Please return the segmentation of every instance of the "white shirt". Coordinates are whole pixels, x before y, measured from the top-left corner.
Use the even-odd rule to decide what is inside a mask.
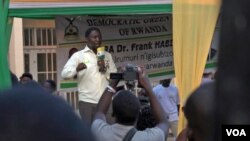
[[[161,84],[158,85],[153,88],[153,92],[154,91],[156,97],[160,103],[165,112],[169,117],[168,121],[174,121],[178,120],[178,111],[177,106],[179,103],[179,97],[177,88],[175,86],[171,85],[168,87],[167,88],[162,86]]]
[[[210,78],[202,78],[201,84],[203,84],[208,83],[214,81]]]
[[[61,74],[62,78],[67,79],[69,79],[73,77],[77,74],[78,83],[79,99],[81,101],[97,104],[103,92],[108,84],[108,79],[111,72],[116,72],[117,70],[113,61],[111,54],[107,52],[105,52],[105,63],[107,67],[108,65],[107,73],[103,74],[99,72],[99,68],[97,64],[97,57],[95,53],[90,49],[86,46],[84,49],[73,54],[71,58],[68,60],[63,69]],[[86,69],[82,70],[77,73],[76,69],[79,63],[84,63],[87,67]]]
[[[98,141],[122,141],[125,136],[130,129],[134,127],[132,126],[127,126],[119,124],[113,124],[111,125],[100,119],[96,119],[92,124],[91,129],[92,132]],[[147,128],[146,130],[142,131],[137,131],[134,135],[131,141],[165,141],[165,136],[164,132],[160,128],[156,127],[152,128]]]

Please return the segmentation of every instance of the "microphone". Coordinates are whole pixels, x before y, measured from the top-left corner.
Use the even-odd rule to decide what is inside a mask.
[[[105,56],[104,51],[105,51],[105,47],[98,47],[97,50],[97,57],[98,61],[104,60]]]
[[[105,47],[98,47],[97,50],[97,61],[99,68],[99,72],[103,72],[102,73],[106,72],[107,69],[106,68],[104,58],[105,60]]]

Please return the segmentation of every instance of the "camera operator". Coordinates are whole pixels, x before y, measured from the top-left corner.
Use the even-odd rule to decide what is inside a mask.
[[[141,131],[137,131],[135,128],[136,122],[137,122],[140,110],[140,103],[137,97],[129,91],[123,90],[116,92],[116,87],[119,81],[120,80],[111,80],[110,85],[108,85],[101,98],[98,104],[97,109],[93,123],[91,129],[95,136],[98,141],[120,141],[124,140],[139,141],[165,141],[168,130],[168,125],[165,119],[163,114],[163,110],[153,93],[151,85],[144,70],[139,67],[137,72],[140,85],[146,90],[146,93],[149,98],[152,111],[157,123],[156,127],[150,128],[145,129],[147,130]],[[115,118],[115,124],[110,125],[106,121],[105,115],[106,115],[110,105],[112,101],[112,96],[114,96],[113,101],[113,115]]]

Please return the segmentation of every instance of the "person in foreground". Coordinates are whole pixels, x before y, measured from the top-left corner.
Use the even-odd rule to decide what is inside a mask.
[[[3,141],[86,141],[84,140],[92,141],[94,140],[89,128],[86,123],[79,118],[74,112],[70,105],[60,98],[45,92],[39,84],[35,82],[30,82],[24,85],[19,85],[10,90],[0,92],[0,133],[0,140]]]
[[[97,111],[95,115],[93,123],[91,128],[92,132],[98,141],[122,141],[125,137],[127,133],[137,129],[134,128],[138,119],[139,114],[140,110],[140,104],[138,98],[133,94],[129,91],[123,90],[117,92],[117,94],[115,90],[117,83],[118,85],[119,80],[111,80],[110,85],[108,85],[106,89],[102,95],[97,107]],[[150,128],[145,129],[147,130],[141,131],[136,131],[132,137],[131,141],[165,141],[168,130],[168,125],[165,119],[163,114],[163,110],[161,106],[154,95],[151,85],[143,69],[139,67],[138,69],[139,81],[140,85],[146,90],[147,95],[149,98],[153,113],[157,123],[156,127]],[[114,96],[113,101],[113,115],[115,118],[115,124],[111,125],[106,122],[105,116],[107,112],[113,96]]]
[[[203,84],[192,93],[188,98],[185,105],[184,110],[184,115],[186,116],[187,120],[187,126],[178,136],[176,140],[177,141],[213,141],[214,137],[214,133],[215,117],[215,94],[216,96],[215,89],[215,82],[211,81],[213,82],[208,82]]]

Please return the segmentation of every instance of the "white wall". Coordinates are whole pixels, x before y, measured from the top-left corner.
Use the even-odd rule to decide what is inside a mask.
[[[14,18],[14,20],[13,24],[11,37],[10,41],[9,54],[9,64],[11,71],[17,75],[17,77],[20,77],[22,74],[24,70],[24,63],[23,46],[23,20],[20,18]]]

